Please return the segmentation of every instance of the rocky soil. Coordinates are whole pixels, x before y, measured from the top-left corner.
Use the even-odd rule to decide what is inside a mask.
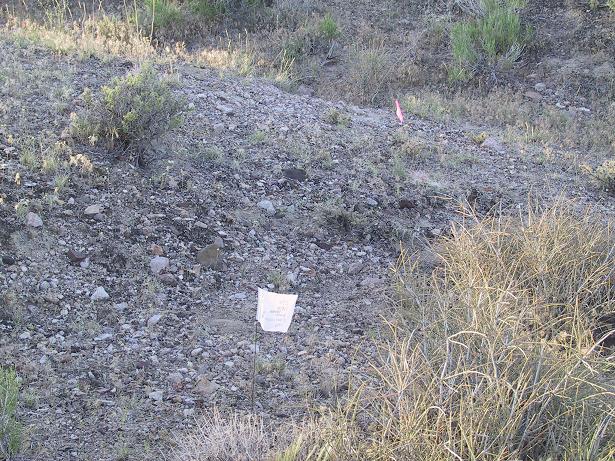
[[[544,204],[563,194],[612,215],[615,202],[568,165],[564,156],[544,163],[542,153],[506,145],[497,132],[482,142],[471,130],[410,118],[401,128],[392,110],[375,110],[289,94],[265,81],[220,77],[215,71],[180,65],[162,68],[178,78],[176,90],[188,102],[183,126],[153,146],[144,168],[114,157],[102,149],[74,144],[63,133],[85,87],[95,88],[133,68],[134,62],[63,56],[4,40],[0,45],[0,258],[0,364],[15,366],[22,380],[23,400],[19,416],[28,432],[21,460],[74,460],[159,459],[173,445],[174,435],[192,427],[195,417],[212,409],[249,411],[257,287],[299,294],[297,312],[289,334],[259,333],[256,413],[285,422],[298,417],[344,393],[350,375],[366,371],[365,361],[375,352],[370,340],[381,333],[382,317],[389,313],[391,292],[390,269],[398,258],[400,241],[417,252],[426,268],[432,263],[424,245],[448,232],[452,221],[459,220],[458,203],[468,200],[482,214],[501,204],[504,208],[525,207],[529,196]],[[52,204],[46,199],[54,190],[53,176],[40,170],[28,170],[20,161],[23,145],[17,140],[33,134],[47,147],[63,139],[76,164],[92,161],[91,172],[74,166],[69,184]],[[15,212],[17,203],[29,203],[29,213],[22,217]]]

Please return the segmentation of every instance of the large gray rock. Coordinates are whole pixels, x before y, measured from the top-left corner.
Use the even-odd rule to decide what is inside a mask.
[[[276,211],[275,207],[274,206],[270,200],[260,200],[262,201],[258,202],[257,206],[262,209],[269,215],[275,215]]]
[[[42,227],[43,223],[43,222],[39,215],[33,212],[28,212],[26,216],[26,224],[31,227],[38,228],[38,227]]]
[[[154,275],[158,275],[168,268],[170,263],[169,259],[165,257],[161,256],[156,256],[150,260],[150,270]]]
[[[92,293],[91,298],[92,301],[101,301],[109,299],[109,295],[104,288],[99,286],[100,287],[97,287],[95,291]]]

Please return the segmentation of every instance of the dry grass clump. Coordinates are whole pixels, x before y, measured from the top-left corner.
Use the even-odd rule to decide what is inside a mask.
[[[273,459],[277,448],[281,445],[287,445],[290,440],[279,431],[273,431],[267,427],[262,419],[254,416],[234,414],[226,417],[215,409],[211,415],[199,420],[195,431],[177,439],[177,447],[173,453],[173,459],[177,461],[193,461],[226,460],[243,461]]]
[[[400,75],[400,65],[399,61],[385,45],[384,40],[374,39],[362,44],[355,44],[349,52],[347,70],[344,75],[344,82],[347,89],[348,97],[355,102],[371,104],[375,102],[381,102]]]
[[[437,251],[441,264],[430,276],[421,276],[409,256],[404,254],[397,272],[404,324],[382,348],[382,360],[374,366],[374,373],[340,416],[346,425],[344,434],[334,433],[320,439],[319,445],[331,447],[329,459],[516,460],[520,459],[607,460],[615,455],[614,398],[612,351],[603,347],[612,338],[614,325],[605,321],[615,308],[615,284],[613,278],[615,256],[613,231],[589,215],[577,218],[569,205],[559,204],[550,210],[530,213],[524,218],[491,218],[481,221],[470,215],[467,224],[454,228],[452,237],[442,241]]]
[[[100,56],[117,55],[132,57],[151,57],[157,53],[147,36],[142,34],[137,25],[127,20],[104,14],[84,16],[80,22],[63,22],[56,19],[52,22],[26,18],[3,12],[5,17],[3,26],[0,33],[20,44],[38,44],[62,54],[75,53],[83,58],[88,58],[96,55]]]
[[[611,227],[595,219],[590,213],[578,217],[571,205],[562,202],[545,211],[531,211],[523,217],[492,217],[481,220],[471,214],[434,248],[440,263],[431,274],[421,273],[412,257],[404,252],[395,271],[401,316],[389,339],[380,346],[381,354],[370,374],[362,378],[348,399],[326,416],[295,431],[291,443],[288,434],[268,446],[282,446],[276,452],[257,451],[253,444],[239,443],[233,431],[243,435],[248,429],[214,421],[192,441],[193,457],[182,460],[231,459],[211,455],[211,440],[223,440],[241,451],[228,452],[238,459],[331,460],[549,460],[611,460],[615,454],[615,396],[612,341],[614,336],[613,314],[615,305],[615,236]],[[258,437],[249,437],[262,443],[261,425],[257,427]]]
[[[597,181],[602,185],[604,189],[612,194],[615,194],[615,159],[606,160],[593,171],[591,172]]]

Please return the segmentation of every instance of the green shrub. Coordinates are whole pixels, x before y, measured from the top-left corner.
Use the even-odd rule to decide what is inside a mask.
[[[615,159],[605,161],[599,166],[595,169],[594,174],[595,178],[603,185],[605,190],[609,191],[610,193],[615,194]]]
[[[529,31],[521,22],[519,11],[523,4],[521,0],[480,0],[480,7],[478,15],[468,20],[461,21],[453,26],[451,30],[451,45],[454,62],[450,72],[451,79],[457,81],[467,81],[480,71],[489,71],[493,72],[500,66],[510,65],[519,58],[529,37]]]
[[[109,86],[103,86],[97,99],[86,91],[83,96],[87,108],[79,115],[72,115],[71,132],[75,138],[94,144],[102,140],[106,141],[109,149],[119,148],[125,151],[141,153],[148,147],[150,142],[178,125],[180,121],[180,114],[183,108],[183,101],[174,95],[169,82],[160,78],[153,67],[147,63],[138,71],[119,78],[114,78]]]
[[[220,0],[191,0],[188,4],[191,12],[202,18],[211,20],[221,16],[225,13],[226,9],[225,3]]]
[[[199,35],[210,22],[222,17],[229,11],[230,2],[223,0],[144,0],[140,21],[141,30],[146,35],[161,41],[184,41]]]
[[[615,0],[607,0],[607,5],[611,11],[615,12]]]
[[[167,28],[172,25],[180,25],[185,19],[184,13],[182,10],[181,5],[174,0],[144,0],[144,6],[147,23],[143,24],[147,27],[148,23],[154,31]]]
[[[340,31],[336,21],[330,14],[326,14],[319,24],[319,31],[322,37],[329,41],[331,41],[336,38],[340,35]]]
[[[18,400],[19,385],[17,377],[14,370],[6,368],[0,367],[0,459],[7,459],[18,451],[21,443],[21,427],[15,418],[15,414]]]

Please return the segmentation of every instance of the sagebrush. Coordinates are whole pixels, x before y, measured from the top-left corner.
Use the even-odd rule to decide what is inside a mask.
[[[73,114],[71,122],[71,132],[78,140],[95,144],[104,140],[110,150],[116,149],[142,154],[152,141],[179,125],[184,107],[184,101],[173,93],[170,82],[160,77],[152,65],[143,65],[139,70],[122,77],[114,78],[109,86],[103,86],[98,95],[94,95],[89,91],[85,91],[83,98],[86,107],[80,114]]]

